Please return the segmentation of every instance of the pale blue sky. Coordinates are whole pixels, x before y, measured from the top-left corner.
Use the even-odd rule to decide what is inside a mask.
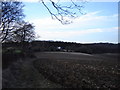
[[[104,42],[117,43],[118,41],[118,3],[116,2],[89,2],[84,5],[85,7],[81,10],[84,12],[86,12],[86,15],[80,15],[80,17],[74,20],[73,19],[73,23],[68,25],[62,25],[59,21],[55,20],[52,20],[50,15],[46,9],[41,3],[37,2],[24,2],[25,6],[24,9],[24,13],[26,16],[25,20],[30,22],[34,24],[36,34],[40,36],[41,37],[37,39],[40,40],[45,40],[64,41],[72,42],[85,43],[93,43]],[[49,7],[49,5],[51,4],[47,3]],[[65,4],[64,2],[63,4]]]

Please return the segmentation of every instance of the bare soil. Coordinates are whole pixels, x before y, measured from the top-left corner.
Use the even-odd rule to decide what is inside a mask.
[[[65,52],[45,52],[43,53],[36,53],[36,55],[38,59],[33,62],[34,67],[47,78],[52,81],[61,85],[66,88],[119,88],[119,80],[118,76],[120,75],[119,70],[118,58],[117,56],[119,55],[107,54],[98,54],[94,55],[81,53]]]

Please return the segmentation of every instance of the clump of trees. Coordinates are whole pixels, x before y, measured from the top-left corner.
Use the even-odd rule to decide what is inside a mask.
[[[35,39],[34,26],[30,23],[25,21],[24,19],[25,15],[23,13],[23,8],[24,6],[22,2],[16,2],[11,0],[7,2],[7,1],[0,2],[1,6],[1,10],[0,15],[1,13],[0,29],[0,42],[2,42],[2,65],[3,69],[8,67],[12,62],[16,61],[21,58],[32,55],[32,53],[27,54],[28,51],[30,51],[29,48],[29,42],[30,42]],[[4,48],[4,44],[7,43],[11,43],[11,46],[7,47],[6,45]],[[12,45],[15,43],[16,46]],[[27,42],[27,46],[26,44]]]
[[[108,53],[118,53],[118,44],[106,43],[97,43],[85,44],[70,42],[53,41],[34,41],[30,44],[32,44],[32,47],[33,51],[39,51],[37,52],[42,51],[56,51],[71,52],[78,52],[92,54]],[[58,47],[61,47],[61,50],[58,50]]]
[[[28,22],[27,22],[23,20],[25,16],[23,13],[23,9],[22,9],[24,6],[22,2],[18,2],[11,1],[7,2],[1,2],[1,16],[0,31],[0,40],[2,43],[5,42],[17,42],[32,41],[30,40],[34,39],[35,34],[34,33],[34,26]]]

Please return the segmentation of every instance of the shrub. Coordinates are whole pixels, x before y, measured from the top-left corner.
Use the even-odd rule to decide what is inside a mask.
[[[2,51],[5,51],[3,52],[2,53],[2,65],[3,69],[7,68],[10,64],[16,61],[20,58],[23,58],[24,57],[24,53],[20,50],[11,49],[7,49]]]

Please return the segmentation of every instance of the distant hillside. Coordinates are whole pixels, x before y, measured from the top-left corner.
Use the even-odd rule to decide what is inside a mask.
[[[93,53],[118,53],[118,44],[106,43],[96,43],[84,44],[72,42],[68,42],[56,41],[33,41],[32,44],[32,49],[35,51],[56,51],[71,52],[79,52],[92,54]]]
[[[34,51],[40,52],[45,51],[55,51],[70,52],[79,52],[92,54],[103,53],[118,53],[118,45],[120,45],[120,44],[106,43],[94,43],[84,44],[72,42],[68,42],[56,41],[34,41],[30,43],[27,43],[27,41],[25,46],[28,47],[28,44],[31,45],[31,49]],[[3,43],[2,46],[3,48],[10,47],[19,47],[22,45],[19,43]]]
[[[24,44],[24,48],[23,50],[23,45],[20,43],[12,43],[14,42],[4,43],[2,45],[2,57],[3,63],[2,61],[3,67],[4,68],[5,68],[10,64],[15,61],[17,61],[19,58],[32,57],[30,58],[34,57],[34,53],[37,52],[77,52],[91,54],[99,54],[108,53],[110,54],[106,54],[108,55],[106,56],[111,55],[110,53],[115,53],[116,56],[116,52],[117,54],[119,50],[118,49],[118,44],[106,43],[100,43],[84,44],[72,42],[68,42],[54,41],[34,41],[30,43],[26,42]]]

